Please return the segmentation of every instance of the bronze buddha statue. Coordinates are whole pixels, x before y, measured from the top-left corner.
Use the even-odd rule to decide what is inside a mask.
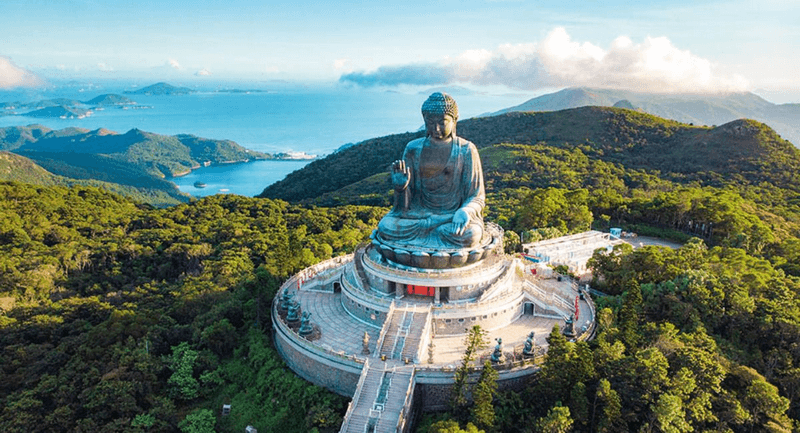
[[[440,92],[433,93],[421,106],[427,133],[425,137],[407,143],[402,159],[394,162],[391,168],[391,179],[395,193],[394,208],[379,222],[375,239],[385,245],[409,250],[438,251],[450,252],[478,247],[484,233],[482,213],[485,203],[485,193],[482,169],[478,152],[474,144],[456,135],[456,125],[458,118],[458,108],[452,97]]]

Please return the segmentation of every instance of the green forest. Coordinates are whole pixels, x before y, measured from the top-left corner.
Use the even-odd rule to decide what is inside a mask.
[[[556,329],[548,338],[550,349],[540,371],[521,392],[498,392],[490,387],[480,393],[486,412],[454,411],[420,421],[419,431],[574,432],[789,432],[800,428],[800,187],[797,177],[800,152],[765,125],[745,120],[715,127],[694,127],[622,109],[592,108],[550,113],[518,113],[459,123],[459,134],[475,142],[480,149],[487,185],[487,219],[505,227],[509,253],[524,239],[614,227],[682,241],[681,249],[621,246],[592,258],[593,287],[607,295],[597,297],[599,334],[590,342],[570,343]],[[161,209],[90,185],[39,185],[10,181],[0,182],[0,432],[212,432],[243,431],[248,424],[263,432],[337,431],[349,401],[298,378],[284,364],[271,343],[270,305],[281,282],[304,267],[357,248],[387,210],[390,188],[385,170],[415,133],[372,139],[313,163],[264,191],[265,199],[220,195]],[[232,404],[231,416],[220,417],[222,404]]]
[[[262,431],[306,431],[340,422],[348,400],[300,380],[283,364],[270,341],[270,305],[281,280],[309,265],[338,254],[352,252],[377,223],[383,209],[351,206],[328,209],[307,209],[278,201],[221,195],[165,209],[156,209],[93,187],[48,187],[6,182],[0,183],[0,310],[0,398],[2,405],[0,432],[201,431],[205,421],[214,424],[222,404],[233,404],[233,414],[219,421],[216,431],[242,431],[250,424]]]

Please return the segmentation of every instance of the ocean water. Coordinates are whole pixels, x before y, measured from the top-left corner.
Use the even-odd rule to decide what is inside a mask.
[[[284,178],[289,173],[304,167],[309,161],[283,161],[264,160],[241,164],[237,164],[213,166],[198,169],[185,176],[171,179],[182,191],[197,197],[202,197],[222,193],[232,193],[247,196],[254,196],[260,194],[265,187]],[[195,182],[201,182],[207,184],[202,189],[194,186]]]
[[[111,106],[82,119],[37,118],[15,115],[0,116],[0,127],[26,125],[36,123],[55,129],[75,126],[90,129],[104,128],[122,133],[134,128],[156,133],[172,135],[184,133],[212,139],[230,139],[247,148],[268,153],[295,151],[322,156],[333,152],[343,145],[381,136],[418,130],[423,124],[420,108],[430,91],[409,91],[403,92],[341,87],[333,85],[315,86],[235,83],[206,88],[197,88],[197,92],[185,95],[125,95],[140,105],[152,108],[122,110]],[[266,187],[305,165],[309,161],[257,161],[248,163],[201,168],[184,177],[171,179],[183,191],[198,197],[222,192],[251,196],[259,193]],[[72,82],[54,86],[45,90],[0,91],[0,102],[22,101],[27,102],[62,97],[85,101],[106,93],[121,93],[125,90],[140,88],[153,83],[136,83],[88,84]],[[458,89],[452,92],[459,105],[461,120],[522,103],[532,95],[465,91]],[[246,93],[234,93],[216,90],[232,88],[257,91]],[[208,185],[200,190],[192,185],[199,180]]]

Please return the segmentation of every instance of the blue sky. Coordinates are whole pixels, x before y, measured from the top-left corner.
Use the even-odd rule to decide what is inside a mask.
[[[363,2],[331,1],[283,2],[240,0],[219,1],[47,0],[4,0],[0,1],[0,86],[35,85],[38,78],[88,77],[174,79],[320,80],[365,86],[460,84],[479,86],[496,85],[532,91],[576,85],[615,87],[670,92],[736,90],[757,90],[781,102],[800,102],[800,3],[794,0],[726,1],[653,0],[646,2],[611,0],[524,0]]]

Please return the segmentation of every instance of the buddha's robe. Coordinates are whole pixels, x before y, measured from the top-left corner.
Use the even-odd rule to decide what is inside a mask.
[[[427,177],[423,177],[420,167],[420,154],[429,139],[423,138],[412,141],[406,147],[403,157],[406,167],[410,169],[410,179],[407,189],[397,192],[395,207],[378,223],[377,235],[380,241],[396,247],[427,251],[432,250],[456,250],[473,247],[479,244],[484,230],[482,211],[485,204],[485,193],[482,169],[478,152],[474,144],[456,136],[450,144],[451,148],[449,157],[441,169]],[[462,235],[455,234],[455,226],[452,222],[453,214],[462,208],[470,218]]]

